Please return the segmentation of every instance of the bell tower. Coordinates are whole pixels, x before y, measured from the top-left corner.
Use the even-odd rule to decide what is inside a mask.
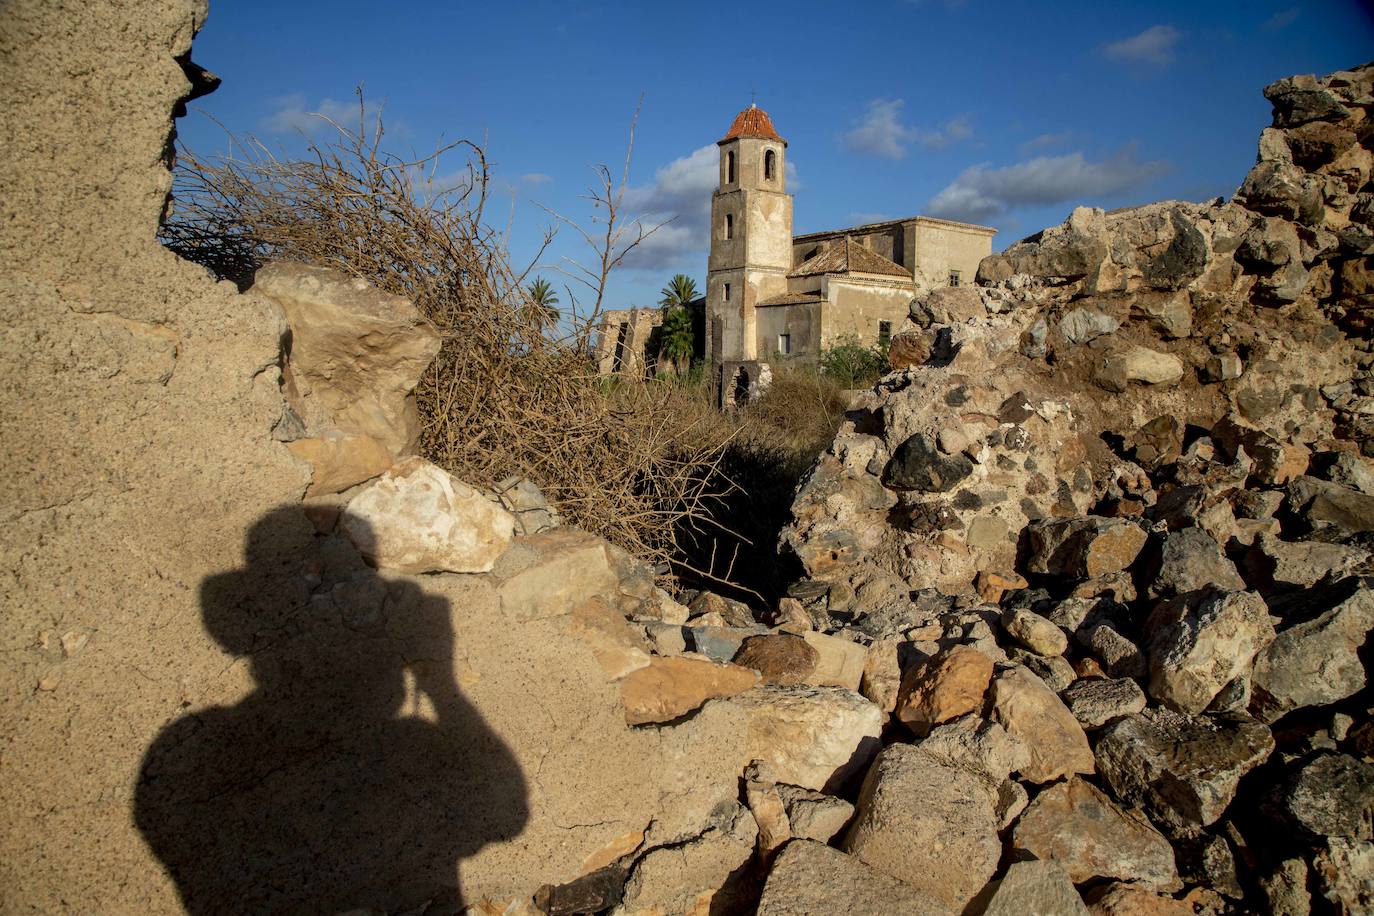
[[[707,283],[707,325],[706,357],[718,376],[727,363],[753,362],[759,358],[754,309],[759,301],[787,292],[787,275],[792,266],[792,199],[785,189],[785,165],[786,141],[777,133],[767,113],[752,104],[737,116],[726,135],[718,143],[720,154],[719,184],[711,200],[711,238]]]

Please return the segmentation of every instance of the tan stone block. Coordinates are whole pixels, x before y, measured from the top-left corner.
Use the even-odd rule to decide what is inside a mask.
[[[576,608],[569,619],[569,632],[590,646],[597,660],[609,679],[618,680],[633,671],[649,665],[651,657],[651,647],[642,632],[625,619],[622,613],[597,595]]]
[[[927,734],[932,727],[981,708],[994,668],[993,661],[982,652],[969,646],[960,645],[941,652],[913,667],[904,674],[895,711],[896,717],[920,736]]]
[[[897,637],[873,641],[867,650],[860,692],[886,713],[891,713],[895,708],[900,688],[902,675],[899,657],[899,646],[905,641]]]
[[[286,443],[287,449],[296,457],[309,463],[311,467],[311,482],[305,493],[305,498],[310,498],[337,493],[378,476],[391,467],[395,458],[384,445],[371,436],[335,434],[329,436],[299,439]]]
[[[403,460],[353,498],[345,512],[343,527],[360,552],[379,567],[406,573],[488,571],[512,541],[515,523],[514,517],[471,487],[420,457]]]
[[[654,657],[647,666],[635,670],[621,680],[621,697],[627,724],[634,725],[667,722],[679,718],[700,707],[710,699],[732,695],[750,689],[759,683],[761,677],[755,671],[732,664],[718,664],[703,657]]]
[[[1020,770],[1023,778],[1036,783],[1046,783],[1074,773],[1092,773],[1095,769],[1095,759],[1084,730],[1063,702],[1032,672],[1020,665],[999,673],[991,684],[993,716],[1012,736],[1025,742],[1030,750],[1030,762]]]
[[[867,656],[865,647],[846,639],[812,631],[802,634],[803,639],[817,653],[815,667],[812,673],[807,677],[806,682],[818,686],[834,686],[856,691],[860,688]]]

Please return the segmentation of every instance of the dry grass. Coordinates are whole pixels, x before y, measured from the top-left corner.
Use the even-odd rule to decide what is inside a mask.
[[[570,521],[648,559],[665,563],[680,558],[679,535],[712,530],[711,502],[725,484],[713,471],[738,429],[712,410],[704,393],[653,382],[608,383],[596,377],[587,346],[610,269],[653,229],[615,218],[625,179],[616,187],[609,169],[597,169],[603,187],[592,195],[599,208],[585,239],[605,241],[590,271],[593,307],[583,315],[570,289],[571,330],[556,338],[527,298],[525,272],[510,265],[505,237],[485,219],[490,172],[482,148],[461,140],[422,158],[403,159],[384,152],[381,118],[371,121],[360,99],[357,128],[331,123],[333,140],[313,144],[301,159],[279,159],[255,141],[236,142],[234,156],[209,162],[182,151],[176,166],[173,210],[162,231],[167,246],[245,288],[261,262],[278,258],[337,268],[414,302],[443,333],[443,347],[416,391],[424,426],[421,450],[426,457],[471,483],[490,487],[509,475],[524,475],[539,485]],[[434,188],[432,177],[457,156],[466,166],[463,179],[447,188]]]

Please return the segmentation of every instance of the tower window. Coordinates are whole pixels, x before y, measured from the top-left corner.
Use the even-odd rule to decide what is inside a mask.
[[[733,214],[726,214],[724,232],[724,237],[728,240],[733,238]]]
[[[736,180],[736,154],[732,151],[726,154],[727,173],[726,184],[733,184]]]
[[[885,347],[889,345],[891,337],[891,321],[878,321],[878,343],[880,347]]]
[[[727,302],[730,301],[731,295],[731,285],[725,282],[723,290],[723,300]]]
[[[764,159],[764,179],[770,181],[774,179],[776,158],[775,151],[770,149],[766,151]]]
[[[956,287],[960,286],[960,272],[956,270],[951,270],[949,273],[949,285],[952,287]]]
[[[778,334],[778,353],[783,356],[792,354],[791,339],[791,335],[787,333]]]

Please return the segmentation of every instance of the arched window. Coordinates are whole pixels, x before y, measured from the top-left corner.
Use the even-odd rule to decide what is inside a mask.
[[[726,184],[733,184],[736,180],[736,154],[732,151],[727,153],[726,161],[727,165],[727,169]]]
[[[733,238],[733,214],[726,214],[724,232],[724,237],[728,240]]]
[[[767,182],[773,180],[775,176],[775,166],[776,158],[775,151],[770,149],[765,152],[764,163],[764,178]]]

